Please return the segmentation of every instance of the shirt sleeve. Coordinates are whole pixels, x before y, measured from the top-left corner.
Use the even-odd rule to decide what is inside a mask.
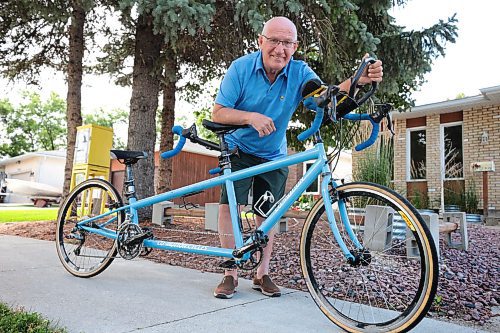
[[[233,62],[228,69],[221,83],[215,102],[217,104],[219,104],[225,107],[234,108],[241,94],[241,85],[235,63]]]

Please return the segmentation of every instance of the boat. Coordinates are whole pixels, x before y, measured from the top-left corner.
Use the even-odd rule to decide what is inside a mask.
[[[7,178],[6,177],[5,182],[7,188],[7,192],[20,195],[24,195],[30,197],[34,202],[45,199],[45,201],[54,201],[58,202],[60,200],[62,193],[62,189],[46,184],[30,181],[21,180],[17,179]]]

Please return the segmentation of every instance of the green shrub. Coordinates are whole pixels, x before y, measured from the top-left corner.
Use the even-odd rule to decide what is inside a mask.
[[[465,192],[463,196],[464,211],[471,214],[476,214],[479,212],[478,208],[479,198],[476,191],[475,181],[471,179],[468,184],[467,190]]]
[[[7,305],[0,303],[0,332],[5,333],[17,333],[21,332],[32,333],[63,333],[67,331],[61,328],[57,328],[52,325],[49,320],[47,320],[37,313],[30,313],[26,312],[21,309],[15,310],[8,307]]]
[[[353,177],[355,181],[360,181],[371,182],[390,187],[393,173],[393,145],[391,140],[380,139],[380,141],[374,149],[369,149],[360,156],[356,169],[354,170]]]

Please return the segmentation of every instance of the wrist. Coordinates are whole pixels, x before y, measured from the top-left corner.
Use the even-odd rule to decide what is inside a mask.
[[[356,88],[361,88],[367,83],[360,83],[360,79],[362,78],[358,79],[358,81],[356,85]],[[350,78],[351,86],[353,81],[353,76],[351,76]]]

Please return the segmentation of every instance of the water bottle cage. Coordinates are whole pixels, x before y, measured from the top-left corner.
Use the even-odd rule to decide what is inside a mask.
[[[263,212],[262,208],[265,203],[269,201],[270,204],[272,204],[276,201],[273,195],[270,191],[266,191],[257,201],[254,205],[253,209],[263,217],[268,217],[268,213],[274,208],[274,206],[269,209],[268,211],[264,212]]]

